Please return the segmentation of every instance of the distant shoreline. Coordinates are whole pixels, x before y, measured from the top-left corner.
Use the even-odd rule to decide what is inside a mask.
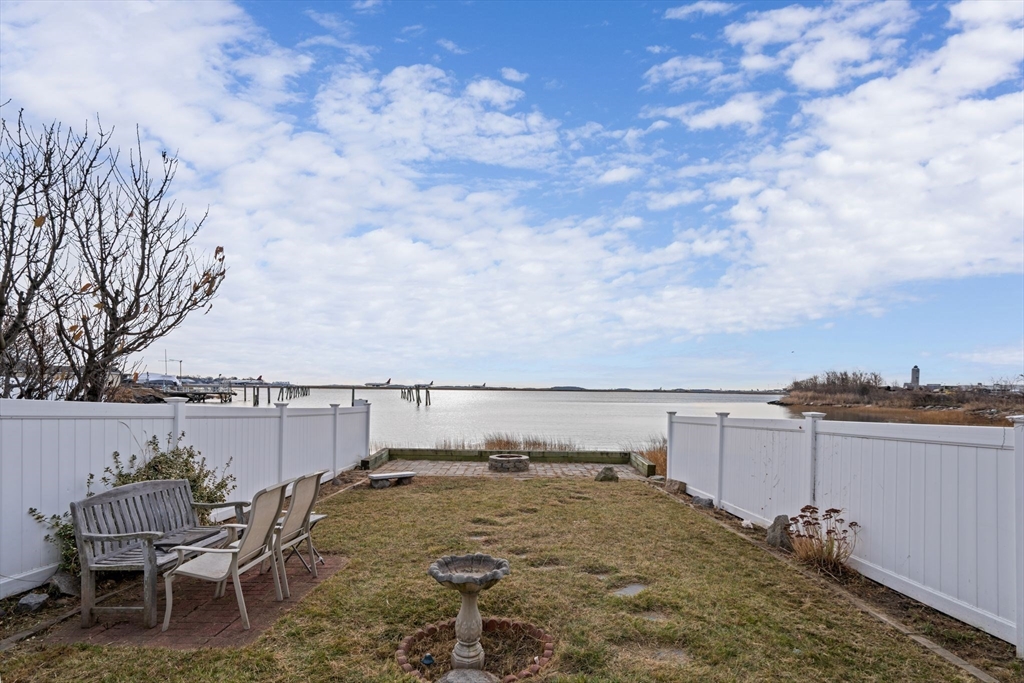
[[[448,391],[517,391],[567,393],[620,393],[701,394],[738,394],[761,395],[784,395],[786,390],[733,390],[693,389],[605,389],[569,388],[541,388],[495,387],[448,386],[431,386],[425,388],[435,391],[441,390]],[[311,389],[378,390],[396,390],[413,387],[416,385],[373,386],[344,384],[319,385],[298,383],[293,385],[307,387]]]

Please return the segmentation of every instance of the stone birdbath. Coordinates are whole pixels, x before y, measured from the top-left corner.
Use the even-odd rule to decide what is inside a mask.
[[[484,653],[480,640],[483,629],[482,619],[477,604],[479,593],[492,587],[511,572],[508,561],[483,554],[458,555],[446,556],[439,559],[430,566],[428,573],[443,586],[459,591],[462,597],[461,607],[455,622],[456,645],[451,656],[451,669],[483,669]]]

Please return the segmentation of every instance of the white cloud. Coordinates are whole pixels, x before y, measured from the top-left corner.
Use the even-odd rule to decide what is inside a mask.
[[[358,13],[375,13],[379,11],[383,8],[383,0],[354,0],[351,5],[353,10]]]
[[[643,114],[648,117],[662,116],[677,119],[693,130],[700,130],[739,125],[752,132],[757,130],[765,116],[765,111],[782,97],[779,93],[762,94],[751,92],[736,94],[721,105],[696,111],[698,105],[690,103],[673,107],[649,108]]]
[[[519,168],[539,168],[554,164],[559,152],[558,123],[536,112],[506,113],[523,95],[522,91],[495,80],[483,79],[472,82],[460,91],[456,82],[440,69],[425,64],[408,67],[399,67],[384,75],[353,68],[340,71],[317,95],[318,122],[349,150],[358,149],[404,161],[459,159]]]
[[[513,68],[506,67],[501,69],[501,75],[503,79],[510,81],[519,83],[521,82],[525,82],[530,75],[526,73],[520,72]]]
[[[600,184],[616,184],[630,181],[642,175],[643,171],[641,169],[627,166],[619,166],[605,172],[598,177],[596,182]]]
[[[647,52],[658,55],[665,53],[670,52],[673,50],[668,46],[660,45],[650,45],[645,48]]]
[[[707,78],[722,73],[723,65],[720,61],[692,56],[683,57],[678,56],[650,68],[643,76],[647,85],[652,86],[668,82],[671,90],[680,90]]]
[[[436,41],[439,46],[451,53],[460,55],[467,54],[467,50],[461,48],[454,42],[449,39],[442,38]]]
[[[664,18],[669,19],[676,19],[680,20],[689,19],[697,15],[722,15],[730,13],[740,6],[732,2],[723,2],[712,0],[699,0],[690,4],[667,9],[664,14]]]
[[[1005,366],[1017,373],[1024,372],[1024,339],[1020,344],[997,347],[993,347],[966,352],[950,353],[948,357],[982,365],[997,366]]]
[[[832,89],[853,79],[888,71],[894,64],[893,58],[903,43],[894,37],[905,31],[917,16],[906,0],[894,0],[886,3],[838,3],[808,7],[796,5],[749,14],[745,18],[726,27],[725,34],[730,43],[742,46],[744,53],[740,66],[752,73],[784,68],[789,79],[799,87],[810,90]],[[765,54],[764,49],[782,44],[773,54]]]
[[[1020,272],[1024,131],[1020,100],[1020,19],[971,3],[951,7],[954,25],[941,47],[863,75],[857,87],[799,99],[799,116],[776,136],[715,136],[721,153],[711,160],[642,129],[615,130],[598,122],[561,133],[559,122],[532,106],[524,92],[493,79],[464,80],[427,64],[401,65],[381,72],[361,62],[317,70],[310,55],[276,45],[238,6],[218,3],[92,4],[80,1],[54,9],[45,3],[5,3],[0,25],[4,96],[42,121],[57,119],[76,126],[97,112],[129,142],[135,123],[141,123],[145,150],[176,149],[184,162],[175,186],[177,198],[194,211],[211,206],[203,244],[227,246],[231,271],[212,314],[190,321],[166,342],[199,369],[353,380],[397,366],[412,374],[447,359],[504,358],[557,363],[642,339],[678,339],[707,334],[775,329],[842,311],[884,306],[886,294],[910,281]],[[749,90],[716,104],[685,104],[644,113],[679,120],[700,135],[711,126],[763,127],[771,96]],[[596,207],[587,216],[550,216],[521,189],[528,181]],[[835,60],[838,83],[882,53],[874,38],[899,23],[881,21],[868,33],[873,57]],[[593,181],[607,175],[649,182],[621,204]],[[310,103],[293,83],[302,76],[318,94]],[[458,171],[465,163],[490,165],[483,173]],[[774,68],[792,68],[801,56],[794,53]],[[310,107],[311,116],[291,116],[295,105]],[[794,33],[801,42],[810,30],[806,22]],[[832,24],[865,9],[856,4]],[[701,272],[700,260],[711,257],[715,267]],[[646,130],[665,130],[660,118]]]
[[[683,189],[665,193],[648,193],[646,204],[651,211],[663,211],[699,201],[704,197],[704,193],[700,190],[692,190]]]

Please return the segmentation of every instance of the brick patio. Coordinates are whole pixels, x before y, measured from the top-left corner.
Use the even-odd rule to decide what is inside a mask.
[[[528,472],[499,473],[490,471],[485,461],[445,461],[423,460],[390,460],[373,472],[374,474],[407,471],[413,471],[422,476],[457,476],[495,478],[513,478],[522,479],[540,477],[587,477],[593,479],[606,465],[591,463],[530,463]],[[630,465],[612,465],[620,479],[643,479]]]
[[[121,614],[100,614],[99,623],[88,629],[83,629],[78,614],[53,630],[46,638],[47,644],[89,643],[95,645],[129,645],[192,649],[202,647],[238,647],[254,640],[315,587],[345,567],[348,558],[335,555],[324,555],[325,564],[318,566],[318,579],[305,570],[296,557],[288,561],[288,575],[291,597],[277,602],[271,571],[260,574],[254,569],[242,575],[243,592],[251,627],[248,631],[243,629],[232,583],[228,582],[223,598],[213,599],[215,584],[184,577],[176,579],[174,585],[174,605],[168,632],[161,631],[164,608],[164,583],[160,582],[159,614],[161,623],[151,630],[142,627],[141,612]],[[124,594],[115,597],[100,606],[127,605],[141,605],[141,585]]]

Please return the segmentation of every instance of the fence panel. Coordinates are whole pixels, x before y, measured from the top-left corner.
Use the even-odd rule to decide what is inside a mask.
[[[735,514],[767,526],[779,514],[791,515],[809,502],[809,461],[802,454],[800,447],[804,440],[803,425],[795,420],[744,420],[727,418],[724,422],[724,430],[722,507]]]
[[[1013,430],[1007,428],[877,424],[869,428],[857,423],[823,422],[818,427],[817,450],[820,508],[843,508],[845,517],[862,525],[851,566],[871,578],[1004,639],[1014,640],[1016,583]]]
[[[802,506],[813,501],[820,509],[837,508],[861,526],[851,565],[870,578],[1018,646],[1018,654],[1024,657],[1024,633],[1018,624],[1024,616],[1024,547],[1024,482],[1024,426],[1007,428],[832,422],[810,417],[802,421],[723,419],[721,508],[766,526],[776,514],[795,515]],[[717,428],[710,419],[669,416],[670,478],[686,482],[689,493],[713,498],[718,489],[717,472],[719,454]]]
[[[685,482],[689,491],[696,495],[713,498],[717,485],[717,418],[682,416],[673,416],[670,421],[670,428],[673,434],[679,434],[678,438],[669,437],[671,451],[668,455],[668,476],[672,479]]]
[[[67,511],[71,502],[87,496],[86,481],[90,474],[97,476],[92,491],[106,489],[100,480],[106,468],[113,466],[113,452],[119,452],[125,465],[132,454],[144,456],[148,439],[155,437],[163,447],[177,430],[185,432],[181,444],[195,446],[210,467],[236,476],[236,487],[229,498],[247,500],[258,490],[281,480],[319,469],[333,470],[337,448],[337,470],[351,469],[367,456],[370,404],[337,409],[337,429],[335,425],[335,409],[285,409],[283,420],[281,408],[256,408],[223,406],[106,404],[0,399],[0,598],[27,590],[44,583],[56,568],[57,552],[44,538],[47,529],[27,514],[34,507],[47,516]],[[281,440],[282,422],[285,426],[283,450]]]

